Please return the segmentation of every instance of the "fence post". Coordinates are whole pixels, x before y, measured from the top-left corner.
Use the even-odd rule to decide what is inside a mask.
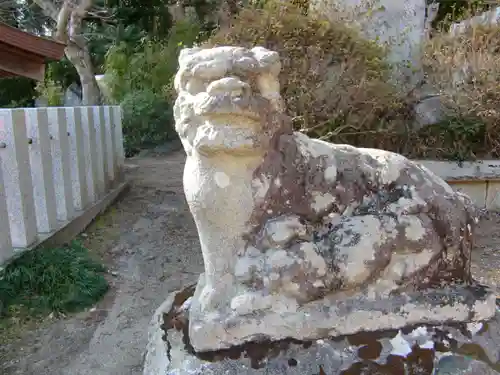
[[[103,138],[101,128],[102,130],[103,125],[101,121],[100,111],[98,106],[91,107],[92,108],[95,131],[95,136],[96,156],[98,169],[97,170],[97,189],[99,196],[103,196],[106,192],[105,177],[104,163],[104,159]]]
[[[2,171],[1,164],[2,166],[1,155],[1,148],[0,151],[0,265],[2,264],[13,256],[13,251],[11,239],[10,227],[7,208],[6,197],[3,180]],[[0,137],[0,142],[4,142],[1,139]]]
[[[49,134],[49,128],[46,108],[26,108],[25,113],[28,139],[30,140],[29,153],[34,194],[35,209],[38,233],[48,233],[57,228],[57,216],[55,192],[53,178],[52,179],[53,171],[51,155],[51,142]]]
[[[120,106],[114,106],[112,107],[114,115],[113,117],[114,127],[114,132],[113,136],[115,139],[115,148],[114,152],[115,158],[115,164],[117,167],[117,174],[119,174],[122,179],[124,162],[125,158],[124,149],[123,130],[122,125],[122,114]]]
[[[0,109],[0,140],[5,144],[5,148],[1,149],[2,157],[2,162],[5,193],[7,197],[7,208],[10,225],[12,245],[15,247],[27,247],[33,243],[37,237],[37,232],[34,202],[33,195],[33,184],[31,175],[28,145],[28,140],[26,130],[25,113],[23,109]]]
[[[114,157],[115,151],[114,142],[115,140],[113,135],[114,131],[113,112],[110,106],[104,106],[105,128],[105,145],[107,165],[108,179],[110,186],[112,186],[115,180],[115,170],[116,170]]]
[[[52,137],[51,148],[53,171],[53,178],[55,190],[57,217],[59,221],[66,221],[72,218],[74,214],[74,209],[72,188],[70,164],[69,138],[65,113],[65,109],[60,107],[56,108],[47,108],[50,136]]]
[[[96,133],[94,123],[93,111],[92,107],[88,106],[86,107],[82,107],[82,126],[84,143],[83,143],[85,158],[85,163],[87,167],[86,172],[87,189],[89,202],[93,203],[99,199],[98,186],[98,171],[96,145]]]
[[[100,136],[101,146],[103,154],[102,155],[103,167],[104,181],[105,193],[109,192],[110,187],[109,172],[109,167],[108,150],[106,146],[106,121],[104,107],[100,106],[98,107],[100,122]]]
[[[70,165],[72,180],[73,196],[74,206],[76,210],[82,210],[86,208],[88,198],[86,180],[86,169],[83,143],[83,139],[81,107],[65,107],[69,135],[70,153]]]

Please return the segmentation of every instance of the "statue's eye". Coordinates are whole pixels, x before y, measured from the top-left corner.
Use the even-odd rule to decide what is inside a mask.
[[[215,80],[224,77],[227,73],[229,69],[229,62],[222,60],[214,60],[210,61],[201,62],[194,66],[192,70],[192,76],[202,80],[209,81]]]
[[[207,84],[203,81],[197,78],[192,77],[187,81],[186,86],[186,91],[188,91],[191,95],[195,95],[202,92],[206,91]]]

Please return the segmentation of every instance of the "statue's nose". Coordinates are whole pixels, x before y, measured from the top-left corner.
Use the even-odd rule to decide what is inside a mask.
[[[250,85],[242,81],[238,78],[234,77],[226,77],[221,79],[214,81],[210,83],[206,90],[209,95],[226,94],[230,93],[233,96],[241,96],[246,93],[250,92]]]

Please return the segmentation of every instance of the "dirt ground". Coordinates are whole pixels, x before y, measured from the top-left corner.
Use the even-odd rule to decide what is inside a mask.
[[[86,232],[83,238],[86,246],[102,258],[110,269],[109,278],[112,289],[98,305],[89,310],[64,319],[48,319],[33,329],[24,330],[18,339],[0,341],[0,374],[11,375],[138,375],[142,373],[143,356],[147,341],[147,329],[154,311],[164,300],[168,293],[196,280],[203,267],[194,223],[188,210],[182,191],[182,174],[184,154],[181,150],[167,156],[146,156],[129,160],[139,168],[129,170],[128,175],[132,182],[130,191],[104,215],[97,220]],[[473,269],[477,279],[498,289],[500,278],[500,215],[488,212],[480,223],[477,247],[474,253]]]

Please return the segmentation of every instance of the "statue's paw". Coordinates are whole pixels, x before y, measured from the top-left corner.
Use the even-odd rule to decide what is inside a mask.
[[[202,311],[208,311],[220,308],[224,304],[226,303],[229,295],[227,288],[223,286],[219,286],[215,287],[210,285],[206,285],[201,292],[199,298],[199,303]]]
[[[205,286],[199,296],[199,303],[202,310],[209,310],[214,308],[217,304],[216,302],[217,298],[217,294],[214,288],[209,286]]]

